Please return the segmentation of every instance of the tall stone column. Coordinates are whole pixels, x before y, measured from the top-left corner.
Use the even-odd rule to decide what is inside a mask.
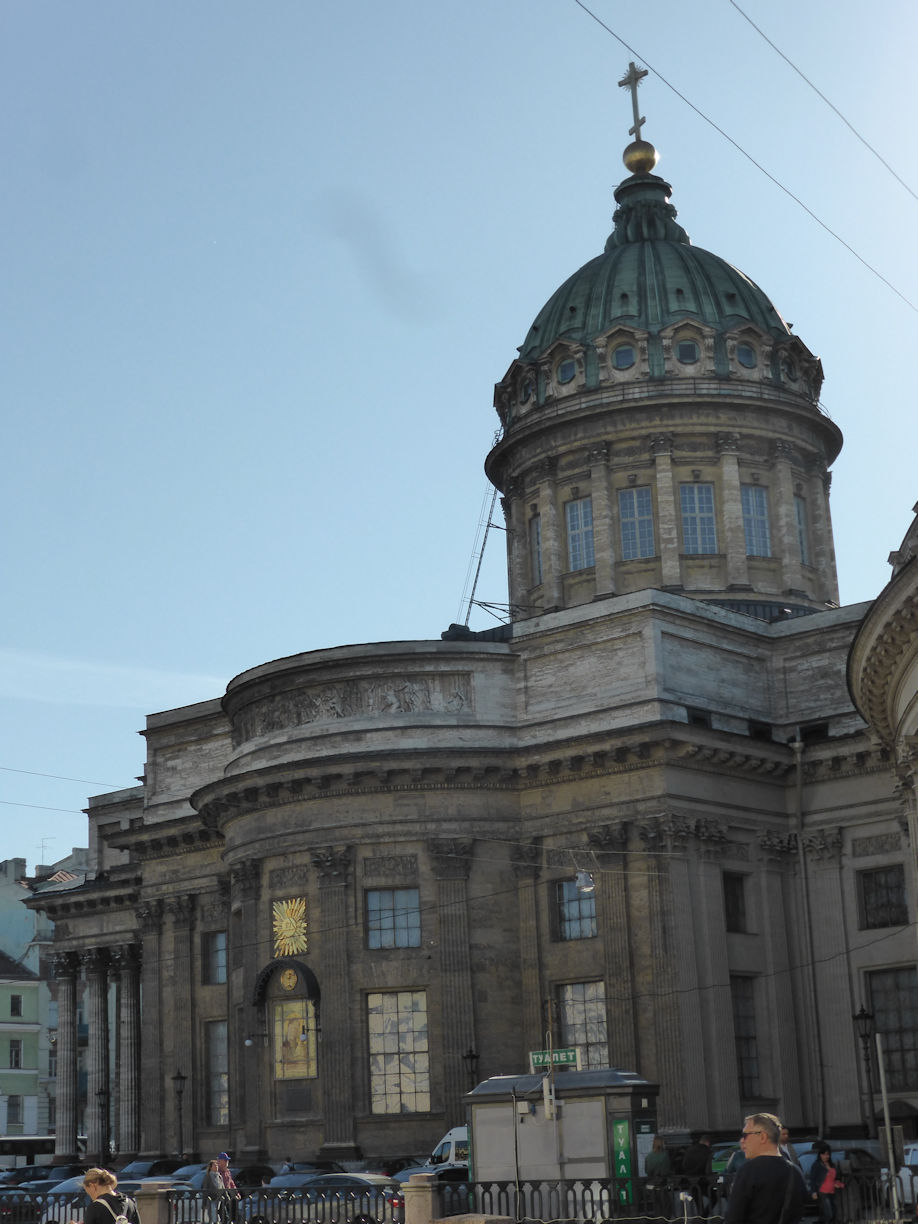
[[[540,841],[517,845],[512,852],[513,868],[518,884],[519,930],[521,979],[522,1051],[543,1048],[543,1039],[541,961],[538,918],[537,890],[542,860],[542,847]]]
[[[108,1161],[108,1123],[110,1104],[109,1034],[107,998],[109,959],[107,949],[97,947],[84,950],[80,956],[86,978],[88,999],[87,1018],[88,1034],[86,1131],[88,1157]]]
[[[169,1032],[171,1043],[170,1062],[166,1069],[168,1078],[180,1072],[187,1076],[182,1101],[182,1141],[186,1151],[195,1151],[195,1120],[197,1116],[196,1069],[196,1047],[192,1023],[197,992],[193,974],[192,940],[195,914],[195,897],[188,895],[168,897],[165,910],[172,920],[172,932],[171,989],[167,991],[168,997],[182,1001],[183,1006],[174,1008]],[[178,1118],[176,1112],[172,1118],[177,1138],[178,1132]],[[179,1109],[176,1101],[174,1109]]]
[[[610,1065],[620,1069],[638,1069],[633,1004],[635,990],[630,951],[632,939],[627,882],[626,858],[628,827],[624,822],[588,832],[588,842],[598,861],[600,870],[594,878],[597,902],[598,933],[602,941],[608,1020],[608,1034]]]
[[[806,483],[812,557],[812,564],[817,570],[820,578],[821,588],[816,594],[828,601],[838,602],[838,588],[829,499],[832,475],[821,462],[811,473]]]
[[[658,1127],[667,1130],[688,1128],[691,1120],[687,1115],[683,1084],[683,1075],[685,1052],[679,1016],[672,899],[669,875],[671,854],[675,845],[684,850],[684,837],[687,833],[677,821],[664,817],[638,825],[638,832],[647,851],[645,862],[647,894],[647,939],[644,969],[644,992],[652,1001],[653,1018],[652,1031],[647,1031],[646,1038],[653,1043],[653,1066],[647,1067],[648,1059],[641,1055],[639,1073],[660,1083]]]
[[[52,965],[57,985],[58,1018],[57,1043],[55,1157],[58,1162],[75,1162],[78,1158],[78,1064],[77,1041],[77,983],[79,971],[79,957],[71,951],[52,954]]]
[[[810,593],[809,584],[804,576],[800,551],[795,510],[795,493],[791,464],[793,457],[793,446],[782,440],[775,440],[772,444],[774,483],[772,506],[774,524],[772,532],[772,552],[782,558],[782,584],[784,591]]]
[[[241,1156],[253,1162],[262,1158],[263,1119],[267,1116],[266,1090],[263,1086],[264,1061],[255,1057],[242,1059],[243,1075],[238,1081],[231,1070],[239,1065],[237,1054],[239,1049],[238,1010],[241,999],[234,996],[227,1027],[229,1044],[228,1076],[229,1116],[231,1132],[239,1141],[234,1140]],[[233,929],[244,934],[241,956],[237,962],[238,951],[234,946],[229,949],[234,966],[241,961],[242,970],[241,979],[246,1005],[251,1000],[260,967],[262,949],[256,933],[261,929],[258,919],[262,884],[262,863],[256,859],[233,865],[231,872],[231,905],[234,912]],[[266,1032],[270,1032],[270,1017],[265,1016]]]
[[[542,570],[543,611],[562,606],[563,590],[561,575],[565,567],[563,544],[561,537],[555,496],[554,475],[557,469],[557,457],[547,457],[539,463],[534,474],[540,481],[538,502],[541,521],[542,543]]]
[[[140,1148],[140,959],[138,945],[124,945],[111,950],[112,963],[118,975],[118,1040],[117,1044],[118,1088],[116,1114],[118,1129],[116,1135],[119,1158],[126,1159],[136,1156]]]
[[[323,978],[322,991],[320,1070],[325,1121],[325,1137],[322,1149],[323,1156],[332,1159],[354,1159],[358,1149],[354,1129],[354,1107],[352,1065],[352,1026],[349,961],[347,946],[347,933],[350,923],[348,911],[348,885],[352,856],[351,847],[328,847],[313,853],[312,861],[317,873],[320,895]]]
[[[141,1153],[153,1157],[163,1152],[165,1140],[163,1114],[164,1075],[162,1045],[163,1012],[161,984],[161,936],[163,904],[159,898],[139,907],[138,918],[142,934],[142,967],[141,971],[142,993],[141,1034],[143,1054],[140,1071],[142,1108],[141,1121]]]
[[[650,448],[654,461],[658,523],[657,544],[661,559],[661,580],[664,589],[682,588],[682,580],[677,509],[671,458],[673,439],[671,434],[662,434],[652,439]]]
[[[593,520],[595,566],[595,598],[614,594],[613,563],[613,516],[610,498],[608,465],[609,451],[608,444],[602,443],[591,447],[587,456],[591,466],[591,489]]]
[[[740,437],[734,433],[722,433],[717,436],[717,446],[721,454],[721,495],[722,499],[721,516],[724,538],[719,547],[726,555],[726,583],[728,588],[749,588],[749,580],[738,456]]]
[[[468,1090],[467,1073],[462,1056],[466,1049],[475,1047],[475,1033],[468,914],[467,884],[474,846],[474,842],[455,839],[435,839],[428,843],[438,887],[443,1044],[444,1106],[448,1126],[457,1125],[465,1116],[463,1098]]]
[[[505,518],[510,610],[511,619],[516,619],[520,614],[527,615],[523,605],[528,605],[527,591],[532,584],[529,575],[529,532],[527,512],[519,480],[512,480],[508,484],[505,496],[501,498],[501,505]]]

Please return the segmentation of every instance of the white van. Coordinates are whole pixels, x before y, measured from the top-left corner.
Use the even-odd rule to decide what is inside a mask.
[[[427,1159],[424,1167],[437,1170],[456,1167],[468,1167],[469,1155],[468,1126],[459,1126],[451,1129],[443,1136]]]

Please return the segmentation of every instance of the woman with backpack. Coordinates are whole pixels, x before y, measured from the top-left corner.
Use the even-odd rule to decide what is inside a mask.
[[[83,1186],[91,1201],[84,1213],[83,1224],[141,1224],[136,1204],[133,1199],[117,1192],[117,1179],[112,1172],[96,1167],[87,1170],[83,1178]]]

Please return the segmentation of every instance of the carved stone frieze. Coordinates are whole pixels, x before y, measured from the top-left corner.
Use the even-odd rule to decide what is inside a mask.
[[[727,832],[722,822],[710,817],[700,817],[695,821],[694,834],[706,856],[722,856],[727,846]]]
[[[839,860],[841,855],[843,840],[841,830],[836,829],[832,830],[817,830],[803,835],[803,845],[807,855],[816,861]]]
[[[667,813],[657,817],[636,822],[637,833],[647,853],[653,853],[665,851],[685,851],[694,831],[692,822],[680,816]]]
[[[273,889],[290,889],[305,888],[309,878],[308,866],[304,863],[298,863],[272,868],[268,874],[268,888]]]
[[[346,882],[353,858],[353,849],[348,846],[335,847],[331,846],[312,851],[312,862],[321,885],[338,884]]]
[[[388,717],[416,713],[455,714],[474,709],[474,693],[471,673],[435,673],[396,674],[374,677],[358,677],[333,683],[311,685],[264,697],[241,709],[233,718],[233,741],[235,746],[255,738],[295,727],[316,724],[333,724],[339,720],[361,717]]]
[[[587,461],[589,465],[607,463],[610,456],[610,448],[608,442],[600,442],[592,445],[587,449],[586,456]]]
[[[900,851],[902,846],[902,841],[900,833],[888,833],[868,837],[854,838],[851,843],[851,852],[853,857],[864,857]]]
[[[378,855],[363,859],[363,874],[366,879],[387,879],[394,878],[415,880],[418,873],[418,862],[416,854],[400,854]]]
[[[454,838],[428,840],[428,849],[434,863],[436,879],[468,879],[474,848],[474,841]]]

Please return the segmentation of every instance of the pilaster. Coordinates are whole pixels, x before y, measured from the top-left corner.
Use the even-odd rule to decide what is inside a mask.
[[[333,846],[316,850],[312,856],[320,892],[320,912],[322,963],[325,969],[322,986],[322,1038],[320,1071],[325,1118],[325,1137],[322,1149],[323,1156],[340,1159],[358,1151],[354,1126],[355,1105],[353,1091],[351,1030],[352,1026],[350,976],[347,937],[349,926],[348,900],[353,851],[349,846]]]
[[[164,1079],[162,1042],[164,1025],[163,1020],[161,981],[161,936],[163,905],[161,899],[155,899],[140,907],[137,914],[142,938],[141,988],[142,992],[141,1034],[143,1054],[140,1075],[143,1107],[141,1117],[141,1148],[144,1155],[155,1157],[164,1151],[163,1101]]]
[[[134,944],[112,948],[111,953],[112,964],[118,975],[118,1033],[117,1052],[118,1084],[116,1108],[117,1112],[117,1145],[120,1160],[135,1156],[140,1148],[140,949]]]
[[[726,432],[717,436],[717,446],[721,456],[721,492],[722,500],[721,515],[724,537],[721,549],[726,555],[726,580],[728,589],[749,587],[749,581],[738,457],[739,435]]]
[[[474,842],[455,839],[439,839],[428,842],[438,888],[442,1014],[442,1060],[444,1079],[444,1105],[448,1126],[460,1123],[466,1114],[462,1102],[467,1089],[466,1074],[461,1053],[475,1046],[473,991],[469,939],[467,886],[474,846]]]
[[[595,597],[599,597],[614,594],[613,541],[613,517],[610,496],[608,463],[609,449],[607,444],[601,443],[590,448],[587,458],[591,466],[591,492],[593,516]]]
[[[654,462],[658,520],[658,547],[660,552],[662,585],[665,590],[682,586],[678,521],[671,457],[673,440],[671,434],[663,434],[651,439],[650,449]]]
[[[543,992],[540,969],[541,961],[536,890],[538,885],[542,859],[542,843],[538,840],[515,846],[512,852],[513,871],[518,885],[517,893],[519,914],[522,1038],[524,1050],[542,1048],[542,1018],[541,1003]]]
[[[77,982],[79,974],[79,957],[73,952],[52,953],[51,961],[57,985],[58,1018],[57,1039],[57,1086],[55,1142],[55,1160],[61,1163],[78,1160],[78,1065],[77,1040]]]

